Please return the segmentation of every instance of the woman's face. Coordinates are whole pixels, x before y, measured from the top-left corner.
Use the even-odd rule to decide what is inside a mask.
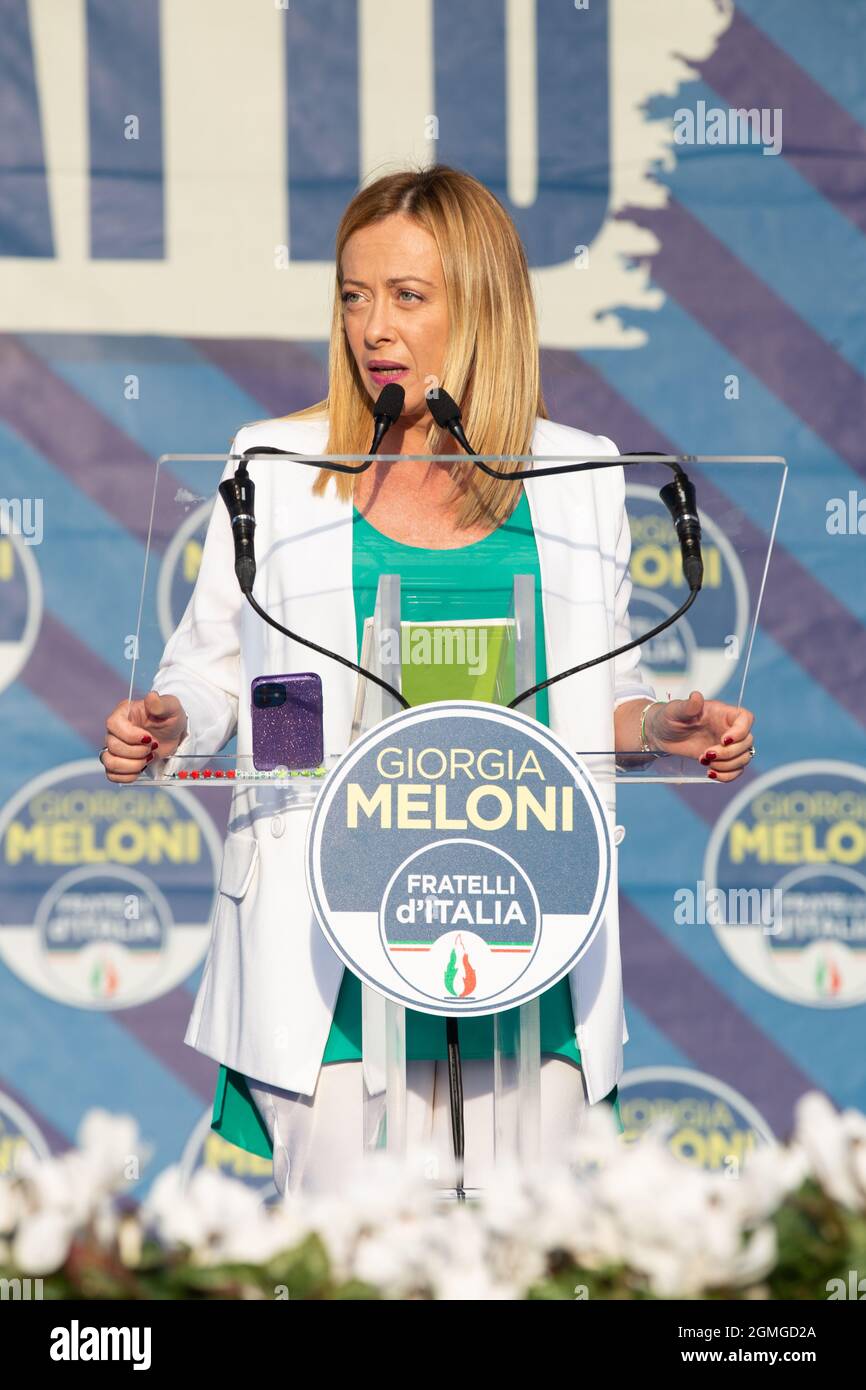
[[[375,400],[388,381],[399,381],[406,394],[403,417],[421,417],[427,410],[425,390],[439,382],[447,343],[448,317],[443,271],[436,243],[427,231],[404,214],[395,214],[355,232],[344,245],[342,297],[344,322],[349,345],[371,398]],[[385,363],[400,369],[386,371]]]

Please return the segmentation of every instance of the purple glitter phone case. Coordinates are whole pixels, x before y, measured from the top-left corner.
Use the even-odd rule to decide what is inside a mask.
[[[251,682],[251,713],[253,756],[254,767],[260,771],[271,771],[281,766],[291,769],[308,769],[320,766],[323,761],[323,702],[321,677],[314,671],[257,677]]]

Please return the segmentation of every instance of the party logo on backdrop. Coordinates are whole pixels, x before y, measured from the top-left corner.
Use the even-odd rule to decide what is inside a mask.
[[[36,643],[41,625],[43,606],[42,581],[32,548],[21,535],[8,531],[3,524],[3,512],[0,508],[0,692],[10,686],[27,662]]]
[[[626,1071],[618,1084],[618,1099],[626,1143],[638,1141],[656,1121],[671,1122],[671,1128],[666,1141],[670,1152],[685,1164],[710,1171],[737,1171],[757,1147],[776,1142],[767,1122],[742,1094],[710,1075],[695,1070],[666,1066],[655,1066]]]
[[[21,1155],[25,1152],[31,1152],[39,1159],[49,1158],[50,1150],[47,1141],[38,1127],[24,1109],[0,1090],[0,1180],[15,1176],[19,1169]]]
[[[817,1007],[846,1007],[866,1001],[866,770],[851,762],[815,760],[785,765],[751,781],[726,807],[710,835],[703,874],[708,886],[722,888],[721,900],[732,900],[732,890],[773,890],[777,904],[770,923],[758,919],[748,926],[713,919],[712,926],[726,952],[742,972],[766,990],[789,1001]]]
[[[690,611],[665,631],[641,646],[641,662],[657,689],[685,699],[693,689],[699,689],[708,699],[718,694],[733,675],[743,649],[749,618],[748,584],[741,562],[725,532],[701,506],[700,511],[704,576],[700,596]],[[668,511],[653,487],[628,483],[626,493],[632,547],[629,571],[633,587],[628,612],[634,636],[651,629],[677,610],[689,594],[683,574],[681,548]]]
[[[110,784],[94,758],[63,765],[26,783],[0,812],[0,955],[8,968],[41,994],[76,1007],[111,1010],[141,1004],[171,989],[197,966],[206,948],[223,842],[213,822],[196,799],[153,786]]]

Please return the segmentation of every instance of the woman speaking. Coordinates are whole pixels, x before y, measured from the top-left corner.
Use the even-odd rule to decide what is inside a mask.
[[[257,502],[257,602],[288,629],[360,661],[363,621],[373,613],[378,575],[400,573],[402,613],[434,621],[505,617],[516,573],[536,576],[536,681],[629,642],[629,537],[622,466],[523,480],[499,481],[476,469],[429,413],[427,392],[441,384],[461,405],[465,431],[479,455],[559,454],[575,458],[618,453],[610,439],[549,421],[541,389],[536,314],[524,249],[511,218],[484,185],[465,173],[441,165],[383,176],[352,198],[336,235],[336,278],[326,399],[294,415],[242,425],[232,441],[232,454],[266,446],[301,454],[367,454],[373,404],[388,381],[401,383],[404,407],[380,443],[385,455],[454,454],[454,462],[378,461],[354,476],[278,459]],[[361,986],[330,946],[311,912],[302,863],[309,810],[277,808],[278,787],[235,788],[210,945],[185,1042],[221,1063],[212,1123],[218,1132],[251,1151],[271,1154],[278,1193],[334,1188],[362,1151]],[[210,519],[195,589],[144,699],[123,702],[108,716],[102,760],[110,781],[131,782],[157,759],[216,753],[237,732],[238,754],[251,753],[250,682],[259,675],[313,669],[323,677],[325,752],[342,753],[350,744],[356,673],[265,625],[238,590],[229,516],[218,503]],[[659,750],[700,760],[720,783],[738,777],[753,755],[752,713],[692,692],[688,700],[657,701],[633,650],[538,692],[535,716],[573,749]],[[579,1127],[584,1107],[604,1100],[615,1107],[625,1026],[615,872],[601,927],[576,967],[541,995],[541,1146],[550,1155]],[[453,1186],[445,1025],[442,1018],[407,1009],[407,1141],[435,1147],[444,1186]],[[467,1186],[484,1185],[493,1154],[493,1020],[489,1016],[460,1020]],[[450,698],[444,666],[437,691]],[[613,792],[606,809],[613,829]]]

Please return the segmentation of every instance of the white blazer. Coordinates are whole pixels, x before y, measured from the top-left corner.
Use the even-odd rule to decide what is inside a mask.
[[[208,956],[184,1040],[195,1049],[254,1079],[311,1096],[314,1092],[344,969],[312,915],[304,876],[304,846],[310,808],[290,805],[285,788],[256,784],[234,788]],[[234,572],[234,550],[227,510],[217,496],[205,541],[199,575],[185,613],[167,644],[151,687],[178,696],[188,716],[188,731],[176,754],[216,754],[237,731],[239,753],[251,754],[250,683],[256,675],[315,669],[323,679],[325,754],[343,752],[349,745],[357,673],[280,634],[262,621],[242,596]],[[624,472],[618,467],[540,479],[525,486],[539,555],[547,669],[551,675],[629,641],[630,535],[624,503]],[[263,460],[250,466],[256,485],[256,600],[283,625],[353,659],[357,656],[352,571],[352,501],[338,501],[332,484],[324,497],[311,495],[316,469],[290,460]],[[623,1072],[622,1049],[628,1035],[623,1011],[615,846],[611,889],[602,924],[590,947],[568,977],[588,1099],[593,1104],[610,1092]],[[574,751],[614,748],[613,710],[622,701],[656,696],[639,667],[639,648],[548,689],[551,728]],[[324,453],[328,419],[263,420],[240,427],[230,452],[267,444],[302,453]],[[531,453],[585,457],[619,452],[610,439],[537,418]],[[613,838],[615,807],[613,784],[601,787]]]

